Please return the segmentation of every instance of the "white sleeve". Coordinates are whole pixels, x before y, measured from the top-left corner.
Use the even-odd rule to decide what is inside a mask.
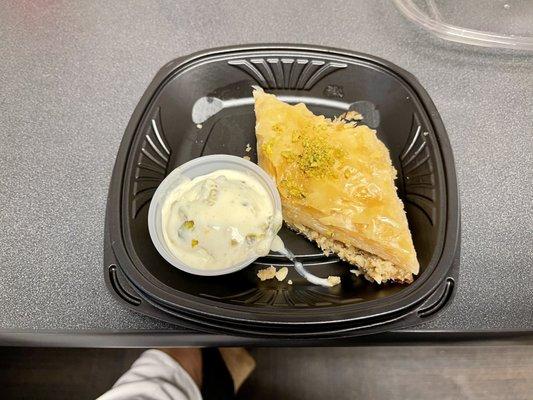
[[[199,388],[187,372],[170,356],[158,350],[153,349],[144,352],[133,364],[130,369],[121,376],[110,390],[102,395],[96,400],[201,400],[202,398]]]

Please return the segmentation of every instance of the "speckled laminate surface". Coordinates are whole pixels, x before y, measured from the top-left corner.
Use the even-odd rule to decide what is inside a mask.
[[[282,1],[260,2],[220,1],[152,1],[34,2],[4,1],[0,6],[0,227],[0,330],[60,330],[73,333],[91,329],[111,331],[169,329],[168,325],[138,315],[117,304],[105,288],[102,272],[104,212],[109,179],[122,133],[140,96],[160,66],[175,57],[206,48],[232,44],[266,42],[307,43],[332,46],[370,53],[387,59],[412,72],[431,95],[447,127],[456,161],[462,207],[462,259],[458,292],[453,305],[437,319],[417,330],[472,330],[529,329],[533,327],[532,163],[533,143],[533,57],[518,53],[488,50],[447,43],[432,37],[405,20],[388,1]]]

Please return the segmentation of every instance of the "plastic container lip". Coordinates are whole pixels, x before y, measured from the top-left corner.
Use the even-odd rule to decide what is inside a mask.
[[[439,20],[437,7],[432,0],[426,0],[430,9],[434,10],[435,17],[431,17],[424,12],[415,4],[413,0],[392,0],[401,13],[410,20],[420,25],[427,30],[441,38],[452,41],[466,44],[486,47],[533,51],[533,37],[529,36],[523,36],[509,35],[466,28],[450,24]]]
[[[163,258],[176,268],[192,274],[204,276],[219,276],[239,271],[254,262],[260,256],[247,259],[240,263],[221,269],[199,269],[191,267],[176,257],[168,248],[165,242],[162,231],[161,211],[165,198],[179,183],[184,177],[192,179],[222,169],[230,169],[248,173],[255,177],[267,190],[271,197],[275,210],[281,212],[281,199],[275,184],[268,174],[257,165],[240,157],[222,154],[215,154],[197,158],[183,164],[175,169],[161,182],[154,195],[150,204],[148,215],[148,227],[150,236],[154,245]]]
[[[251,336],[250,331],[261,329],[263,337],[278,329],[295,338],[333,331],[332,324],[342,324],[347,330],[342,334],[337,331],[335,337],[354,336],[404,328],[428,321],[450,303],[455,295],[455,282],[459,281],[460,225],[460,208],[453,154],[444,125],[429,95],[413,75],[391,63],[374,56],[340,49],[310,45],[264,44],[248,44],[201,51],[167,63],[150,84],[133,113],[121,144],[110,185],[104,253],[104,268],[107,286],[120,302],[138,312],[174,323],[221,334],[238,334]],[[262,284],[250,274],[252,267],[215,279],[189,275],[189,279],[178,269],[171,269],[154,248],[148,236],[147,215],[149,203],[145,201],[154,191],[144,192],[146,196],[136,198],[134,188],[138,174],[139,157],[148,162],[141,154],[146,142],[141,138],[147,134],[156,135],[149,118],[159,119],[175,113],[176,107],[184,107],[183,113],[191,113],[190,102],[181,100],[198,79],[209,74],[206,87],[190,100],[236,82],[234,98],[249,98],[249,89],[244,93],[243,79],[258,83],[242,69],[227,62],[250,59],[272,61],[276,66],[283,60],[320,61],[346,64],[343,72],[327,74],[312,90],[286,89],[288,95],[326,99],[323,89],[328,84],[341,84],[358,94],[355,98],[390,98],[383,88],[411,97],[409,102],[377,101],[383,116],[394,122],[397,116],[416,116],[423,132],[428,131],[426,148],[430,149],[436,193],[434,207],[434,226],[426,215],[413,209],[416,219],[424,227],[423,235],[432,235],[435,244],[423,249],[430,258],[425,269],[414,282],[398,291],[388,292],[386,286],[363,285],[372,292],[362,300],[358,293],[347,290],[327,291],[317,300],[304,300],[302,307],[294,305],[283,296],[315,288],[304,283],[289,287],[286,292],[272,292],[272,286]],[[182,143],[188,145],[185,126],[175,125],[173,140],[167,142],[171,150],[170,167],[189,161],[190,157],[224,144],[224,152],[241,156],[245,143],[253,141],[253,108],[248,105],[234,113],[223,114],[225,119],[240,116],[242,111],[249,113],[250,120],[236,131],[220,125],[220,135],[211,135],[213,146],[198,143],[193,152],[185,152]],[[403,135],[397,147],[389,147],[400,157],[405,144],[412,142],[414,129],[391,129],[384,134]],[[286,244],[292,248],[293,243],[309,243],[305,238],[287,232]],[[387,86],[379,84],[360,84],[359,77],[367,72],[371,78],[366,82],[390,82]],[[320,263],[314,271],[332,272],[328,263]],[[233,141],[223,136],[228,133],[243,135],[242,140]],[[248,302],[235,301],[230,297],[241,293]],[[235,331],[226,327],[233,321],[239,326]],[[197,133],[197,128],[190,119],[188,128]],[[212,76],[212,64],[221,69]],[[173,89],[173,83],[180,83],[178,92]],[[323,104],[332,114],[339,113],[328,106]],[[207,122],[203,128],[213,130]],[[320,299],[331,302],[323,306]],[[270,85],[267,80],[263,87],[267,89]],[[177,118],[179,124],[188,122]],[[272,306],[268,299],[276,300]],[[142,185],[149,188],[153,183]]]

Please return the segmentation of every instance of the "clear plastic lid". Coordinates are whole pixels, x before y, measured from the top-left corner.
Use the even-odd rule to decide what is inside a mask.
[[[393,0],[398,9],[408,18],[432,33],[446,40],[479,46],[533,51],[533,0],[468,0],[464,1],[446,0]]]

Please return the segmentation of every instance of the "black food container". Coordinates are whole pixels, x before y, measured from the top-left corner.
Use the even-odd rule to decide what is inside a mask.
[[[388,62],[369,55],[315,46],[271,45],[252,45],[210,50],[171,61],[160,70],[142,97],[129,122],[118,153],[109,190],[105,230],[104,273],[108,287],[119,301],[139,312],[183,326],[204,331],[254,337],[305,338],[340,338],[402,328],[426,321],[450,303],[457,284],[460,242],[460,211],[453,157],[445,129],[434,105],[426,92],[411,74]],[[321,276],[340,275],[343,283],[332,288],[317,287],[302,279],[281,256],[266,256],[240,272],[218,277],[204,277],[187,274],[171,266],[160,256],[150,240],[147,223],[149,203],[158,185],[174,168],[191,159],[204,155],[221,153],[247,156],[256,162],[252,85],[257,85],[291,103],[304,102],[313,112],[332,117],[349,110],[357,110],[364,116],[363,123],[377,130],[379,137],[389,149],[393,163],[398,172],[398,192],[404,203],[420,265],[420,273],[411,285],[373,284],[349,272],[351,266],[335,257],[327,257],[311,242],[285,228],[280,233],[284,241],[312,273]],[[275,280],[260,282],[256,271],[269,265],[289,266],[289,275],[282,283]],[[246,152],[249,143],[253,150]]]

